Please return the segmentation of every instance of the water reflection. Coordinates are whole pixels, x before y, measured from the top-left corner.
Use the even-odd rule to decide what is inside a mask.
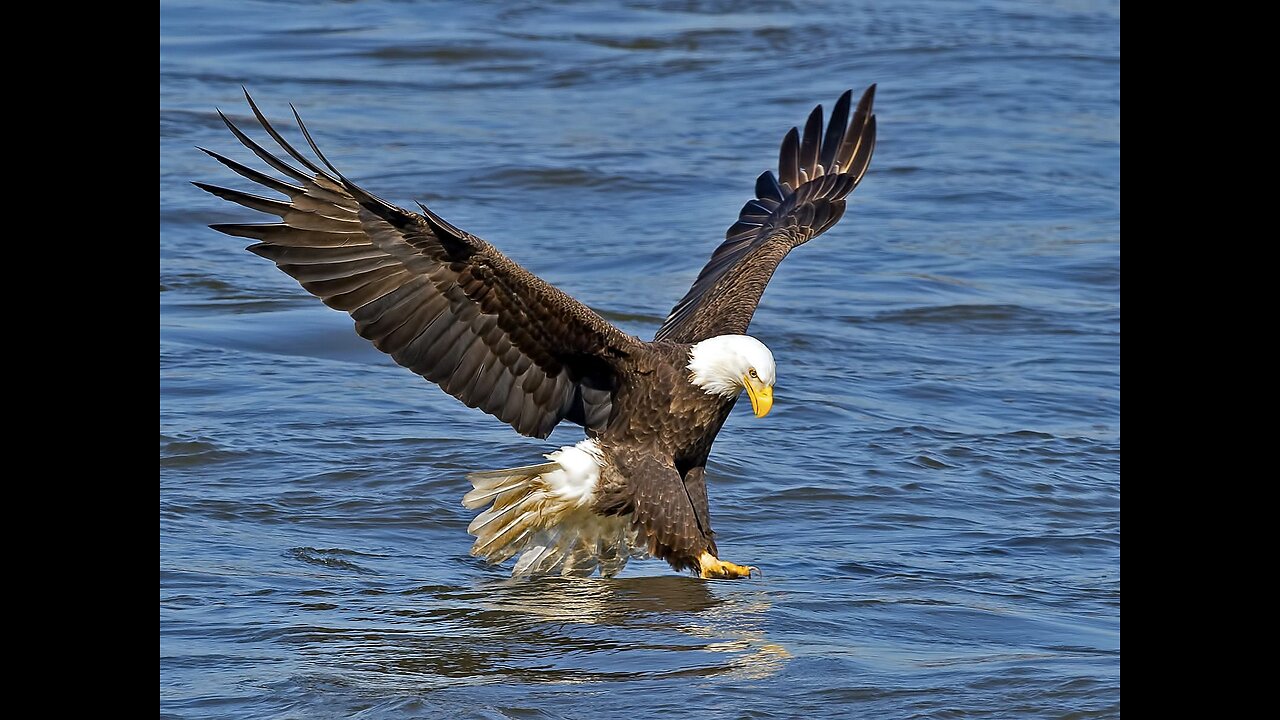
[[[569,647],[584,658],[593,658],[599,662],[572,663],[579,670],[616,677],[736,673],[751,677],[765,677],[778,671],[789,656],[783,648],[767,641],[763,622],[771,603],[765,593],[680,576],[610,579],[548,578],[535,582],[504,580],[485,585],[475,620],[490,636],[516,632],[545,641],[557,655]]]
[[[302,643],[315,658],[347,657],[342,673],[353,681],[364,675],[369,682],[415,688],[512,681],[571,683],[677,676],[730,676],[755,679],[772,676],[783,668],[790,654],[767,637],[764,621],[772,603],[764,592],[746,586],[712,583],[688,577],[668,576],[604,580],[555,577],[532,581],[497,580],[466,586],[421,586],[401,592],[366,596],[359,610],[348,604],[342,615],[358,614],[327,633],[307,632],[281,638]]]
[[[540,617],[546,620],[609,625],[623,625],[633,623],[636,619],[655,614],[669,616],[690,613],[710,613],[730,602],[712,592],[711,583],[683,576],[610,579],[551,577],[532,581],[512,580],[495,581],[484,588],[490,595],[488,605],[497,609]]]

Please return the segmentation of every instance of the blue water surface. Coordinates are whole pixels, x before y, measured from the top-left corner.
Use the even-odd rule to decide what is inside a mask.
[[[160,2],[160,715],[172,718],[1117,717],[1120,712],[1120,40],[1118,3],[913,0],[889,2],[195,2]],[[712,583],[674,573],[661,561],[633,562],[619,579],[517,581],[469,556],[466,471],[526,464],[582,435],[572,425],[539,442],[461,404],[364,344],[345,315],[327,309],[289,278],[206,224],[256,218],[187,184],[193,180],[251,188],[194,146],[253,161],[220,124],[215,107],[247,121],[242,85],[290,132],[293,102],[332,161],[371,191],[405,206],[419,199],[637,335],[649,338],[735,218],[787,129],[802,122],[813,105],[877,82],[878,152],[842,223],[783,263],[751,328],[779,361],[775,412],[758,421],[741,402],[718,440],[709,469],[712,513],[724,557],[764,568],[763,580]]]

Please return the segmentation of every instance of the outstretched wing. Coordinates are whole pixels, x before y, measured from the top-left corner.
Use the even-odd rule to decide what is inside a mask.
[[[845,212],[845,197],[854,190],[867,170],[875,145],[876,125],[872,109],[875,87],[867,88],[850,120],[851,90],[839,98],[823,135],[823,109],[820,104],[810,114],[802,137],[795,127],[784,138],[779,157],[779,177],[767,171],[756,180],[756,199],[749,201],[684,298],[676,305],[654,338],[691,343],[721,334],[744,334],[770,278],[788,251],[814,238],[835,224]]]
[[[226,234],[258,240],[249,250],[270,260],[330,307],[349,312],[357,332],[399,363],[440,386],[451,395],[504,421],[526,436],[546,437],[563,418],[600,431],[611,411],[615,361],[635,350],[639,343],[566,294],[520,267],[486,242],[454,227],[421,205],[422,214],[406,211],[371,195],[341,175],[320,152],[294,110],[303,136],[327,170],[319,167],[291,146],[269,123],[249,97],[255,117],[274,141],[307,171],[297,169],[257,144],[223,115],[223,120],[240,142],[290,181],[282,181],[210,151],[203,150],[236,173],[288,198],[284,201],[201,183],[196,186],[232,202],[279,217],[281,222],[265,224],[217,224],[210,227]]]

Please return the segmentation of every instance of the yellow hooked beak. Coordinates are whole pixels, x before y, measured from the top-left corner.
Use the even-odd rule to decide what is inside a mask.
[[[750,399],[754,414],[758,417],[764,417],[770,412],[773,402],[773,386],[764,384],[759,379],[743,376],[744,386]]]

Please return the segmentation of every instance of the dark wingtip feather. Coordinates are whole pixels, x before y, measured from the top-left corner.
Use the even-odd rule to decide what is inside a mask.
[[[862,113],[869,113],[872,109],[878,84],[873,83],[865,90],[857,106],[857,112]]]
[[[300,130],[308,144],[313,151],[326,167],[330,169],[343,183],[347,183],[346,179],[327,158],[314,141],[306,126],[296,108],[291,102],[289,107],[293,113]]]
[[[218,232],[235,237],[245,237],[253,239],[260,239],[254,234],[248,234],[256,232],[252,225],[242,224],[218,223],[216,224],[209,224],[209,228]]]
[[[223,199],[251,209],[284,218],[291,208],[289,204],[261,196],[200,182],[193,181],[192,184],[198,188]]]
[[[779,156],[779,180],[787,191],[792,192],[798,187],[799,163],[799,131],[794,126],[786,135],[781,146]]]
[[[859,102],[857,109],[857,113],[867,115],[871,113],[873,109],[877,85],[873,84],[867,88]]]
[[[851,161],[847,171],[859,181],[868,169],[876,144],[876,118],[873,114],[867,120],[861,136],[861,140]]]
[[[274,246],[267,243],[260,242],[245,248],[247,250],[261,257],[274,260],[271,250]],[[211,228],[218,229],[211,225]]]
[[[304,193],[304,189],[284,182],[241,164],[203,147],[196,147],[200,150],[241,176],[284,194],[292,197]]]
[[[845,136],[838,153],[836,161],[842,172],[853,172],[856,167],[855,156],[861,155],[861,149],[867,137],[868,123],[874,117],[872,110],[876,85],[872,84],[864,93],[858,104],[849,127],[849,131]],[[874,133],[874,124],[870,129]]]
[[[799,164],[801,173],[800,182],[804,182],[812,179],[817,176],[816,168],[818,164],[824,112],[823,107],[820,103],[811,112],[806,122],[799,154]]]
[[[300,182],[306,183],[312,180],[306,174],[289,165],[270,153],[250,138],[233,123],[222,111],[218,110],[218,114],[228,128],[239,141],[261,159],[276,170],[289,176]]]
[[[781,203],[785,198],[782,190],[779,186],[777,180],[771,171],[765,171],[756,180],[755,190],[757,198],[765,198],[774,200]]]
[[[820,163],[826,172],[837,172],[838,170],[835,166],[836,158],[847,128],[852,91],[847,89],[840,97],[833,109],[822,144]]]
[[[326,173],[299,152],[274,128],[246,90],[245,95],[247,101],[258,122],[283,150],[305,167],[320,176],[329,177]]]

